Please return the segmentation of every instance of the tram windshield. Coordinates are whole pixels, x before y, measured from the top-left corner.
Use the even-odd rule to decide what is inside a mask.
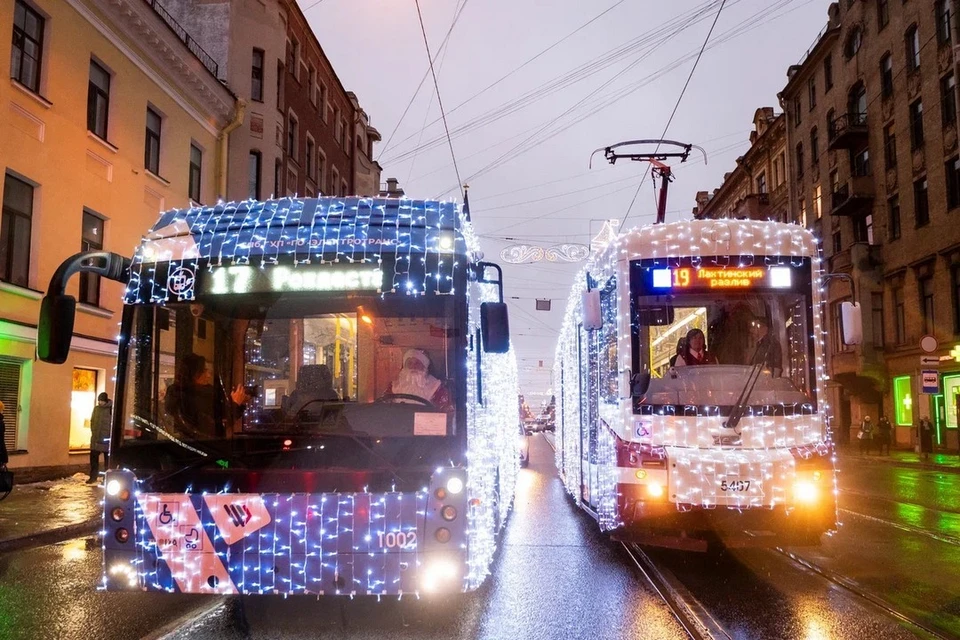
[[[302,293],[267,294],[257,295],[200,296],[195,302],[134,306],[130,312],[131,337],[125,365],[123,445],[168,440],[185,446],[212,441],[289,435],[327,437],[343,436],[373,440],[457,436],[462,430],[462,376],[457,377],[456,355],[464,350],[455,320],[460,314],[455,296],[387,296],[343,294],[336,297]]]
[[[749,277],[720,280],[734,285],[708,287],[694,281],[689,287],[681,281],[662,293],[643,285],[644,278],[634,278],[635,289],[641,294],[633,299],[636,351],[638,370],[650,371],[653,379],[640,404],[688,406],[732,406],[741,401],[749,405],[789,405],[809,411],[816,407],[812,332],[812,304],[808,287],[802,281],[785,285],[782,292],[761,286],[752,286]],[[760,374],[748,397],[741,398],[754,369],[759,369]],[[670,276],[676,280],[692,277],[693,269],[676,269]],[[750,275],[760,281],[768,278],[768,268],[757,268]],[[719,281],[715,278],[705,284],[714,285]]]

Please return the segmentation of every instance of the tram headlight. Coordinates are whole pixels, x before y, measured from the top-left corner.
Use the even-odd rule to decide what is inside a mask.
[[[442,587],[449,587],[458,577],[458,568],[457,563],[452,560],[445,558],[437,558],[429,561],[425,564],[421,574],[420,587],[426,592],[431,593],[439,591]]]
[[[798,481],[794,483],[794,498],[798,503],[811,504],[815,503],[817,501],[819,492],[815,483],[811,481]]]
[[[121,482],[115,479],[112,479],[107,482],[106,487],[106,492],[108,495],[113,497],[118,496],[122,489],[122,485]]]
[[[659,498],[663,496],[664,490],[662,485],[658,483],[648,483],[647,486],[647,490],[649,495],[654,498]]]
[[[457,477],[451,477],[446,484],[446,488],[449,493],[453,495],[460,494],[464,487],[464,484],[461,478]]]

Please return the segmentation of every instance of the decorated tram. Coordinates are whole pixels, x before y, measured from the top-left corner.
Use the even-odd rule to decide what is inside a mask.
[[[622,234],[594,255],[573,285],[556,354],[554,381],[557,391],[556,459],[564,484],[576,503],[596,518],[601,529],[620,539],[699,551],[718,539],[728,546],[783,544],[817,544],[824,533],[835,530],[836,514],[834,451],[829,436],[826,405],[819,386],[824,374],[821,259],[814,236],[802,227],[774,222],[734,220],[704,220],[652,225]],[[857,307],[849,307],[844,339],[857,341]]]
[[[46,362],[63,363],[70,348],[75,300],[64,291],[71,274],[91,273],[127,283],[119,342],[114,425],[104,507],[104,588],[191,593],[392,595],[461,592],[477,588],[487,576],[497,540],[510,508],[519,465],[516,363],[510,342],[499,267],[483,260],[466,212],[454,203],[401,199],[287,198],[196,207],[163,213],[130,259],[104,252],[78,254],[61,265],[42,304],[37,355]]]

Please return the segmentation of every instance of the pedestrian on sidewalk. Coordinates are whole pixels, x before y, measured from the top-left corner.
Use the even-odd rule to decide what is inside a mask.
[[[110,438],[112,415],[112,402],[106,392],[99,393],[97,405],[94,407],[90,422],[91,432],[90,455],[90,468],[88,484],[94,484],[98,482],[99,470],[99,460],[102,452],[104,459],[104,466],[108,466],[108,450]]]
[[[927,416],[923,416],[920,420],[918,428],[920,445],[920,451],[922,459],[929,459],[929,455],[933,450],[933,424]]]
[[[865,416],[862,422],[857,436],[860,442],[859,448],[860,456],[865,453],[869,454],[874,435],[874,425],[870,416]]]
[[[891,442],[892,428],[890,421],[886,416],[882,416],[878,421],[877,430],[877,445],[879,455],[883,455],[884,446],[886,449],[886,454],[889,455]]]

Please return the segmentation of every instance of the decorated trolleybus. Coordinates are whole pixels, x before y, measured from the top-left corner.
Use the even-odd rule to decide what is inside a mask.
[[[516,364],[510,345],[499,267],[483,261],[467,214],[455,203],[391,199],[289,198],[263,202],[251,201],[165,212],[143,238],[132,260],[110,253],[78,254],[61,265],[42,304],[38,353],[44,361],[62,363],[69,349],[75,301],[63,291],[72,273],[88,272],[127,283],[119,342],[114,425],[104,507],[104,588],[192,593],[393,595],[468,591],[480,586],[488,572],[498,533],[508,515],[518,470]]]
[[[828,434],[825,404],[818,385],[823,375],[821,267],[815,236],[800,226],[761,221],[705,220],[652,225],[622,235],[597,253],[579,274],[570,297],[558,347],[554,375],[558,390],[556,457],[563,481],[575,501],[617,538],[700,551],[719,536],[728,546],[792,543],[814,544],[837,523],[833,449]],[[848,341],[856,341],[856,308],[849,308]]]

